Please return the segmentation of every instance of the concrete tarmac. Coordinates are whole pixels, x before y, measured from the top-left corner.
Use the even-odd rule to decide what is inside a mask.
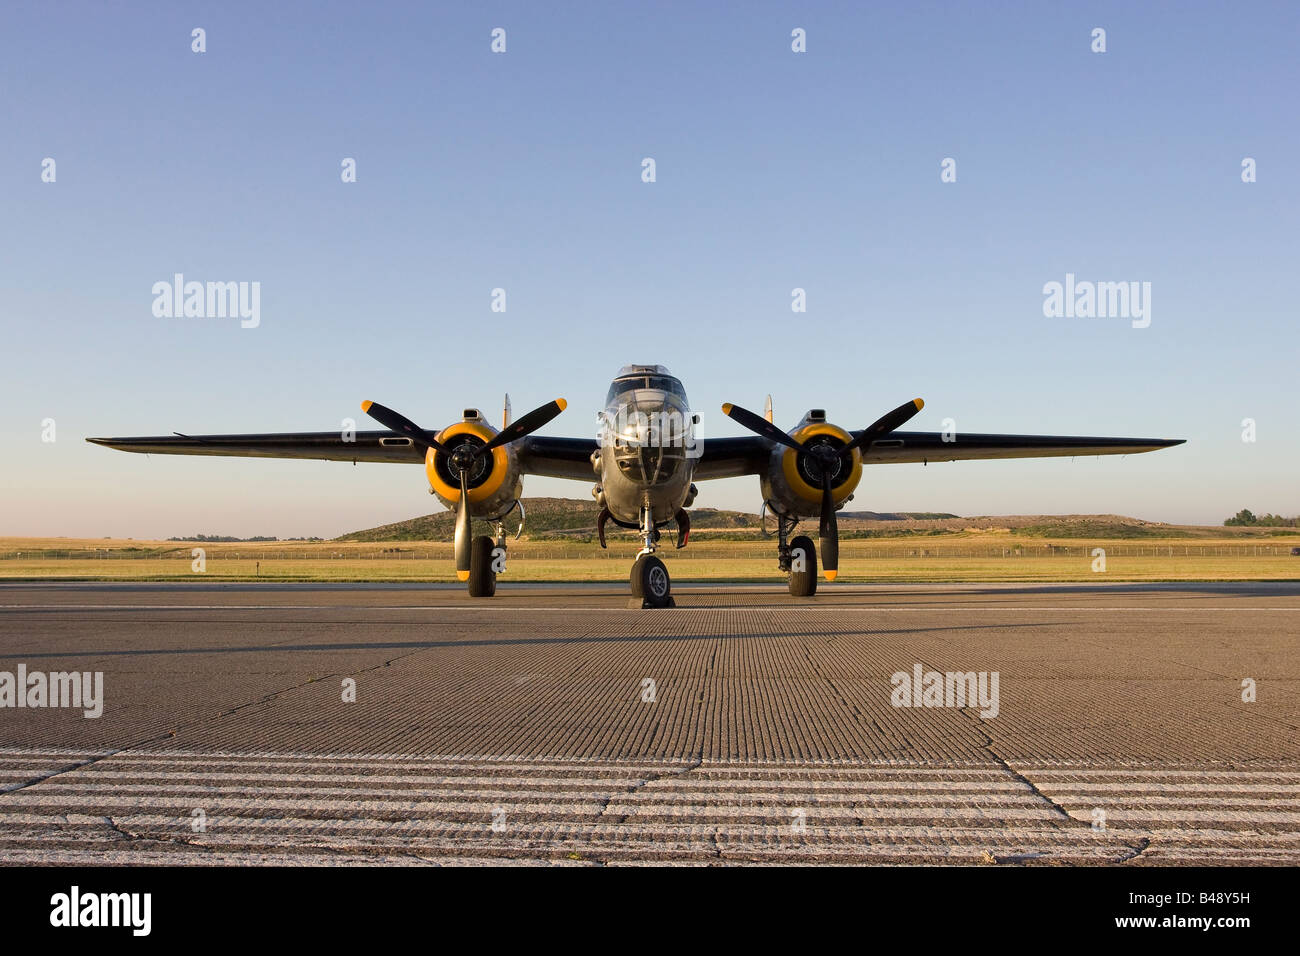
[[[604,863],[667,862],[1060,864],[1298,863],[1300,853],[1300,584],[826,586],[811,600],[765,585],[676,586],[677,609],[630,610],[624,589],[603,585],[511,585],[503,580],[496,598],[473,601],[459,588],[420,585],[0,584],[0,863]],[[4,674],[102,673],[102,716],[88,718],[81,707],[10,706]]]

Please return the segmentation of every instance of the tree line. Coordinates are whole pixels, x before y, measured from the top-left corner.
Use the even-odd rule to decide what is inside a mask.
[[[1267,513],[1261,516],[1257,516],[1247,509],[1243,509],[1234,516],[1224,521],[1224,526],[1252,526],[1275,527],[1296,527],[1300,520],[1296,517],[1288,517]]]

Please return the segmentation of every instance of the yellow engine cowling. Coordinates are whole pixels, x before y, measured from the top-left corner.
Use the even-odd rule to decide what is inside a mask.
[[[473,517],[490,518],[506,513],[522,492],[522,482],[513,443],[492,449],[483,464],[473,469],[467,495]],[[448,467],[447,456],[430,447],[426,452],[425,468],[430,490],[446,508],[453,510],[459,505],[460,491],[457,473]],[[463,443],[485,444],[498,432],[480,418],[456,423],[437,434],[438,442],[451,449]]]
[[[784,446],[777,446],[772,453],[766,474],[759,478],[764,499],[783,513],[808,517],[819,516],[821,507],[822,489],[801,466],[801,453]],[[795,440],[804,444],[820,442],[842,447],[852,442],[852,434],[837,426],[823,421],[806,421],[790,433]],[[832,486],[832,495],[837,506],[850,497],[859,483],[862,473],[862,458],[859,450],[855,449],[843,462]]]

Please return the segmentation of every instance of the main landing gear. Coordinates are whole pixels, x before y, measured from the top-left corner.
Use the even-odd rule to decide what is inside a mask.
[[[467,582],[468,592],[471,597],[491,597],[495,595],[496,587],[496,573],[493,567],[493,552],[496,546],[492,537],[485,535],[474,536],[471,543],[470,572]]]
[[[814,543],[808,536],[799,535],[787,541],[789,535],[798,526],[799,518],[776,513],[778,521],[778,562],[780,570],[787,572],[789,577],[789,588],[791,595],[798,597],[809,597],[815,595],[817,587],[817,555]]]
[[[469,576],[467,580],[468,593],[472,597],[491,597],[495,595],[497,575],[505,572],[507,546],[504,519],[510,512],[494,520],[495,539],[488,535],[476,535],[471,542]],[[520,509],[520,524],[515,534],[516,539],[522,533],[525,517],[522,502],[516,501],[510,510]]]

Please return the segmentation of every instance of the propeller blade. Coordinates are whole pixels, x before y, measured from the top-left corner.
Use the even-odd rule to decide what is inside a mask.
[[[505,427],[487,443],[476,450],[476,456],[480,456],[500,446],[523,437],[541,428],[560,414],[567,406],[566,399],[560,398],[531,411]]]
[[[427,447],[431,447],[443,453],[447,451],[432,434],[422,429],[413,422],[394,410],[370,401],[364,401],[361,405],[362,411],[393,431],[398,432]]]
[[[471,539],[471,519],[468,499],[467,470],[461,470],[460,475],[460,498],[458,504],[455,528],[454,548],[457,576],[459,580],[463,582],[468,580],[470,572]]]
[[[819,530],[822,564],[827,581],[834,581],[838,571],[838,530],[835,505],[832,489],[832,481],[829,473],[823,470],[822,481],[823,494],[822,498]]]
[[[848,455],[856,448],[863,447],[895,430],[915,416],[924,406],[924,400],[917,398],[896,408],[880,418],[840,451],[841,455]]]
[[[742,407],[730,403],[722,404],[723,413],[745,427],[764,437],[784,445],[796,451],[804,451],[803,446],[773,424],[762,417]]]

